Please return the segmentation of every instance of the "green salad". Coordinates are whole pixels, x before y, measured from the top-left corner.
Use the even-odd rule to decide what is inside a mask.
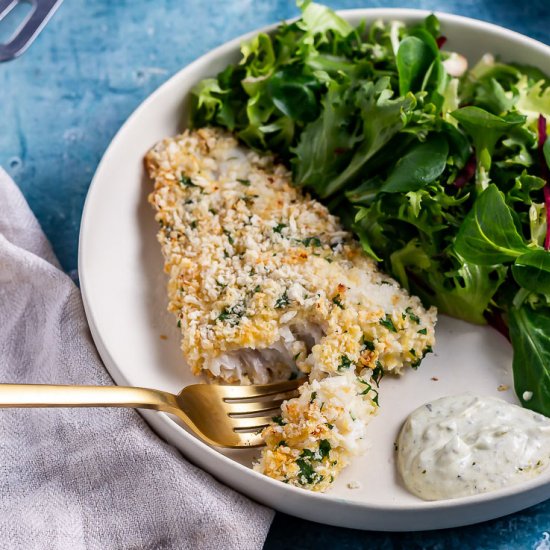
[[[274,152],[293,169],[294,183],[318,197],[354,232],[366,252],[406,288],[448,315],[477,324],[489,323],[508,336],[514,348],[514,388],[524,406],[550,416],[550,193],[550,141],[546,135],[550,106],[550,80],[539,69],[496,61],[489,53],[468,71],[463,57],[445,50],[438,20],[433,14],[417,25],[408,27],[398,21],[353,27],[325,6],[303,1],[299,20],[281,24],[272,35],[262,33],[242,45],[240,62],[199,83],[193,91],[192,125],[218,125],[233,131],[242,142],[257,150]]]

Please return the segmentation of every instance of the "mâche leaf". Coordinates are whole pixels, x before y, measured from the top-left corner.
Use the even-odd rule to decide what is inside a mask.
[[[550,344],[549,340],[550,328],[550,309],[546,308],[535,310],[525,303],[521,308],[512,308],[509,313],[509,323],[510,335],[514,351],[513,367],[514,373],[514,384],[517,395],[524,406],[545,415],[550,417]]]
[[[472,209],[465,218],[458,232],[455,243],[455,249],[467,262],[488,266],[511,262],[529,250],[523,238],[518,232],[512,216],[511,210],[505,202],[503,193],[492,183],[477,199]]]
[[[392,193],[416,191],[428,184],[433,182],[444,172],[449,151],[449,147],[445,137],[433,133],[425,142],[414,144],[397,162],[384,183],[380,188],[380,192]]]
[[[525,122],[525,117],[514,113],[507,115],[504,117],[497,116],[477,106],[467,106],[453,112],[450,114],[461,124],[472,139],[477,160],[477,172],[476,181],[480,192],[487,187],[489,180],[488,174],[492,163],[492,157],[495,146],[500,138],[515,127]]]
[[[544,294],[550,297],[550,252],[542,249],[532,250],[520,256],[516,259],[512,268],[512,273],[517,283],[522,287],[532,292],[537,293]]]
[[[420,90],[425,76],[436,56],[428,43],[417,36],[408,36],[400,43],[396,58],[399,78],[399,91],[400,95],[404,95],[411,91],[415,92]]]

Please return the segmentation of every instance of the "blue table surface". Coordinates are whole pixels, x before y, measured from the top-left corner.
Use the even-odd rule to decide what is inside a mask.
[[[101,156],[119,127],[144,98],[179,69],[210,49],[230,39],[264,25],[295,16],[297,10],[292,0],[156,0],[94,0],[66,0],[31,48],[20,59],[0,65],[0,163],[18,183],[50,240],[65,270],[76,277],[78,237],[82,208],[88,187]],[[550,500],[527,510],[504,518],[470,527],[433,532],[398,534],[363,532],[325,526],[278,514],[267,539],[266,548],[312,548],[322,546],[346,549],[359,548],[494,549],[525,548],[541,550],[550,549]],[[394,0],[326,0],[326,4],[336,9],[364,7],[411,7],[450,12],[496,23],[550,44],[550,0],[410,0],[406,3]]]

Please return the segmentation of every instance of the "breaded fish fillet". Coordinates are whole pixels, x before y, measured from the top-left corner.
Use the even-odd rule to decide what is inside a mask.
[[[434,343],[435,309],[425,310],[417,297],[410,296],[392,279],[380,272],[359,245],[322,204],[292,186],[290,173],[270,155],[262,155],[241,146],[231,134],[214,128],[204,128],[161,141],[146,155],[146,166],[156,185],[149,198],[161,228],[158,234],[168,275],[169,310],[175,313],[183,333],[182,351],[194,374],[205,373],[213,379],[233,383],[266,383],[295,376],[299,371],[310,375],[300,397],[284,404],[280,421],[265,431],[267,444],[259,468],[271,476],[301,486],[323,489],[355,451],[368,417],[377,407],[376,384],[383,370],[397,373],[407,366],[417,364]]]

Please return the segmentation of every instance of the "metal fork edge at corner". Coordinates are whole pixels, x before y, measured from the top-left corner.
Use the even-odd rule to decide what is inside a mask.
[[[26,17],[24,21],[7,43],[0,43],[0,62],[12,60],[20,55],[28,48],[44,27],[62,2],[62,0],[30,0],[24,3],[30,3],[32,6],[32,10]],[[0,24],[5,17],[22,1],[20,0],[0,0]]]

